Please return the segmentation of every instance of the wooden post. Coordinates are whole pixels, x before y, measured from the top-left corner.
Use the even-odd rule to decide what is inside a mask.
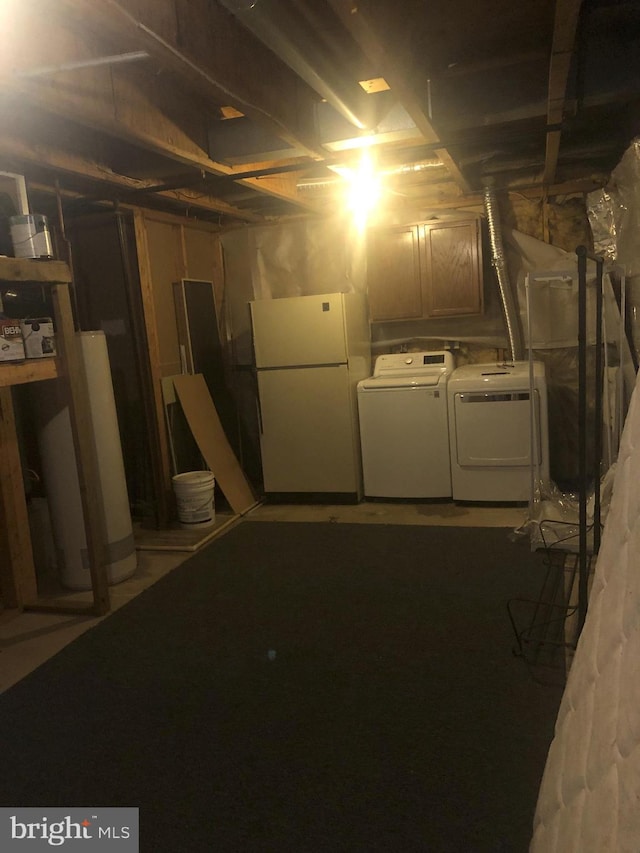
[[[37,599],[37,588],[23,478],[15,421],[11,387],[0,387],[0,517],[3,523],[0,532],[0,586],[4,603],[8,607],[20,607]]]
[[[164,407],[161,380],[162,376],[153,294],[153,288],[145,221],[142,211],[136,210],[134,214],[134,223],[141,295],[152,385],[153,402],[155,409],[155,422],[149,426],[154,430],[152,447],[155,451],[152,458],[154,484],[156,488],[158,505],[157,522],[159,527],[164,528],[168,526],[171,495],[171,473],[168,443],[164,420]]]

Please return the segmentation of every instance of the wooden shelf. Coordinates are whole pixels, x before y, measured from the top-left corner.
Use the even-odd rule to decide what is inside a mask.
[[[70,295],[71,274],[68,266],[60,261],[41,261],[0,257],[0,281],[21,284],[47,286],[51,296],[56,334],[57,357],[0,363],[0,582],[4,604],[9,608],[30,609],[46,612],[104,614],[111,608],[106,566],[106,533],[101,495],[95,493],[94,485],[98,479],[98,466],[92,428],[88,394],[79,342],[74,327]],[[93,606],[84,605],[78,608],[63,601],[43,599],[38,592],[25,495],[21,456],[10,386],[57,378],[60,383],[67,404],[75,451],[87,546],[87,554],[92,584]]]
[[[57,359],[53,357],[39,359],[32,359],[22,362],[10,362],[0,363],[0,387],[4,387],[58,378],[59,372]]]
[[[32,282],[45,284],[58,283],[70,283],[72,279],[68,265],[64,261],[49,260],[23,259],[4,257],[0,257],[0,281],[15,282]]]

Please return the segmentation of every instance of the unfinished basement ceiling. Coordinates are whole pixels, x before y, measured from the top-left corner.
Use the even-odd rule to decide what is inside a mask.
[[[365,142],[385,176],[386,204],[392,210],[453,206],[478,198],[485,184],[539,194],[586,190],[602,184],[633,137],[640,133],[640,0],[540,0],[525,3],[508,0],[449,0],[448,4],[414,0],[59,0],[45,6],[36,0],[5,0],[1,8],[5,48],[0,59],[1,169],[25,172],[33,187],[57,184],[77,205],[109,199],[189,211],[224,225],[331,211],[340,203],[340,170],[355,165]]]

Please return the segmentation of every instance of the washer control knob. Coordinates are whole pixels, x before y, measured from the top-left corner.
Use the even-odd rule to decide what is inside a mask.
[[[409,365],[413,363],[413,358],[411,357],[409,357],[405,359],[405,364]]]

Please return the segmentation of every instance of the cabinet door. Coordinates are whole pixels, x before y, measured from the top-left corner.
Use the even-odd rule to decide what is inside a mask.
[[[420,264],[418,240],[418,229],[416,225],[369,229],[367,240],[367,274],[370,315],[371,321],[390,320],[400,320],[423,317],[423,290],[420,278]]]
[[[432,318],[480,314],[483,308],[479,222],[476,218],[425,225],[421,227],[423,294],[425,309],[424,316]]]

